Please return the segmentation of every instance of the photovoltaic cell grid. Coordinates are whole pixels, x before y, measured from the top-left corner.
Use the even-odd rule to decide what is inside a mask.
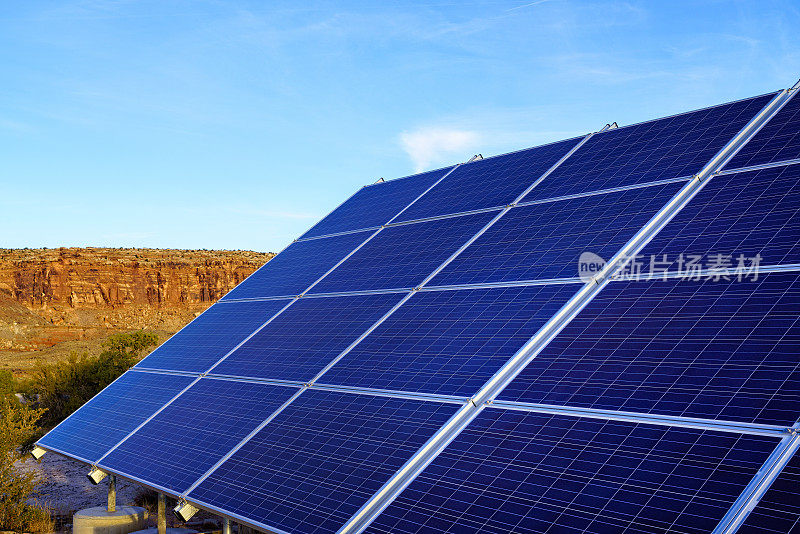
[[[308,382],[329,363],[396,304],[405,294],[391,293],[348,296],[299,299],[213,369],[211,374],[243,377]]]
[[[304,234],[300,239],[360,229],[380,226],[388,222],[449,171],[449,167],[404,178],[371,185],[363,188]]]
[[[426,533],[555,533],[664,533],[705,534],[711,532],[777,444],[777,439],[678,428],[500,410],[486,409],[379,515],[366,532],[371,534]]]
[[[429,437],[455,413],[457,405],[313,390],[306,390],[207,479],[187,495],[190,499],[235,513],[268,526],[292,532],[317,533],[333,533],[375,493]]]
[[[344,262],[312,289],[309,293],[319,293],[416,287],[443,262],[497,214],[490,212],[387,227]]]
[[[608,260],[684,186],[685,181],[622,191],[517,207],[512,209],[431,280],[429,286],[578,277],[578,261],[581,254],[588,251]]]
[[[713,527],[776,444],[773,439],[488,409],[372,525],[379,531],[506,531],[511,523],[529,532],[547,523],[549,531],[602,532],[706,532]],[[587,250],[609,259],[685,182],[585,195],[589,192],[696,173],[773,95],[760,97],[596,135],[523,200],[536,202],[512,209],[429,284],[517,281],[577,275],[577,255]],[[459,405],[311,389],[301,395],[188,496],[192,501],[272,527],[307,532],[335,532],[455,411]],[[466,395],[506,360],[577,286],[558,285],[418,293],[322,377],[338,384],[354,378],[370,387]],[[679,343],[651,341],[656,353],[680,362],[684,345],[701,347],[701,329],[669,318],[675,298],[708,303],[706,338],[735,355],[701,386],[728,388],[738,379],[743,385],[728,405],[684,390],[699,384],[642,358],[635,361],[637,378],[668,387],[660,406],[709,405],[731,420],[787,422],[797,401],[796,370],[784,361],[798,358],[780,343],[797,346],[794,318],[786,311],[797,298],[794,284],[769,274],[736,305],[736,291],[665,292],[654,313],[626,312],[641,319],[640,334],[657,339],[663,329],[649,321],[665,321],[688,331]],[[178,493],[187,487],[297,389],[204,377],[104,459],[102,465]],[[258,378],[304,381],[328,364],[403,296],[394,294],[299,299],[282,314],[221,364]],[[496,215],[497,211],[387,227],[312,289],[315,293],[414,287]],[[40,441],[43,446],[94,462],[190,383],[191,377],[130,372]],[[576,139],[466,165],[422,196],[406,216],[424,217],[486,207],[531,185]],[[375,233],[367,231],[296,242],[223,298],[229,300],[297,296]],[[306,234],[304,238],[382,225],[448,171],[444,169],[363,189]],[[203,334],[188,329],[152,355],[147,366],[193,372],[230,350],[220,331],[239,337],[260,314],[288,300],[224,304],[253,312]],[[780,189],[794,175],[789,167],[758,175],[775,196],[739,205],[763,215],[773,233],[784,233],[766,247],[791,262],[794,233],[793,189]],[[794,140],[777,123],[764,150],[774,161],[793,151]],[[788,524],[798,514],[781,493],[769,492],[773,508],[758,513]],[[613,346],[615,357],[637,359],[646,340],[629,337]],[[585,395],[596,377],[569,369]],[[514,463],[529,458],[538,453],[535,477]],[[587,340],[606,344],[599,316]],[[424,487],[426,476],[461,477]],[[526,242],[516,247],[502,239],[514,231]],[[447,456],[463,439],[470,455]],[[727,311],[736,321],[713,323],[719,310]],[[573,194],[585,196],[548,203],[540,199]],[[485,237],[506,227],[493,248]],[[762,362],[748,350],[750,346],[768,351]],[[175,423],[183,429],[178,442],[168,431]],[[501,428],[500,434],[481,431],[482,426]],[[468,347],[464,353],[452,351],[459,341]],[[613,282],[603,292],[633,283]],[[720,179],[715,177],[692,205]],[[748,414],[738,419],[724,410]],[[776,323],[786,330],[778,339]],[[763,233],[749,242],[765,242]]]
[[[471,397],[559,308],[581,287],[575,284],[450,291],[418,292],[321,377],[318,382],[343,385]]]
[[[448,214],[508,205],[520,195],[571,149],[577,145],[581,138],[574,138],[568,140],[473,162],[459,167],[399,216],[397,221],[406,221]]]
[[[796,273],[760,274],[757,280],[728,281],[711,279],[696,282],[678,279],[646,282],[612,282],[601,292],[532,361],[506,388],[498,397],[506,400],[774,424],[792,425],[800,416],[800,317],[797,313],[797,304],[800,300],[800,276]]]
[[[726,166],[726,169],[732,169],[800,158],[800,99],[795,91],[794,95],[784,107],[774,116],[765,125],[736,155]]]
[[[686,263],[694,255],[695,265],[704,266],[729,265],[734,268],[739,267],[739,257],[742,256],[744,268],[749,267],[758,255],[760,266],[779,264],[800,263],[800,165],[787,166],[714,177],[642,251],[642,258],[657,265],[659,269],[686,272],[691,268]]]
[[[317,280],[368,238],[373,233],[368,231],[330,237],[322,239],[295,242],[269,261],[244,281],[224,296],[222,300],[245,299],[283,296],[296,296],[308,289]]]
[[[792,459],[749,515],[739,532],[750,534],[800,534],[800,500],[798,496],[800,492],[800,456],[796,453]]]
[[[758,113],[774,97],[774,93],[749,99],[617,129],[608,130],[595,135],[522,200],[527,201],[637,184],[692,175],[696,173]]]
[[[39,440],[38,444],[46,448],[51,448],[92,463],[99,459],[121,440],[193,381],[191,377],[128,371],[113,383]]]
[[[179,494],[185,491],[209,469],[297,391],[293,388],[254,383],[202,378],[107,456],[98,466],[143,480]]]
[[[215,304],[139,362],[136,367],[153,369],[201,373],[205,372],[215,363],[286,305],[290,300],[269,300],[265,301],[222,303]]]

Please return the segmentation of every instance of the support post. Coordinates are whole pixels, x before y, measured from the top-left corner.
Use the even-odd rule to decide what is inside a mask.
[[[226,517],[223,518],[222,529],[222,534],[231,534],[231,528],[230,519]]]
[[[116,510],[116,475],[112,474],[108,476],[109,482],[107,502],[107,511],[110,513],[114,513]]]
[[[157,519],[157,530],[158,534],[166,534],[166,501],[165,494],[158,492]]]

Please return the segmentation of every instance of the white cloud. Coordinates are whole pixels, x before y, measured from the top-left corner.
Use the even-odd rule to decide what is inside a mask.
[[[400,141],[404,149],[413,161],[416,173],[426,169],[435,164],[450,162],[455,158],[459,161],[468,159],[471,155],[469,151],[479,146],[480,135],[475,131],[438,127],[423,127],[411,132],[403,132],[400,136]]]

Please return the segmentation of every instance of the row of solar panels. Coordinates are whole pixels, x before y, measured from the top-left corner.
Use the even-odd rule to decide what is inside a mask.
[[[609,259],[775,96],[765,96],[366,187],[102,393],[40,441],[41,446],[75,457],[260,527],[279,531],[335,532],[490,380],[583,286],[575,276],[580,252],[591,251]],[[473,531],[540,531],[707,532],[719,521],[800,414],[797,340],[798,272],[767,273],[744,281],[612,281],[499,395],[497,405],[486,407],[371,525],[372,532]],[[679,256],[714,252],[760,258],[761,264],[794,269],[798,263],[800,165],[782,164],[758,170],[729,172],[714,177],[643,251],[645,258],[667,256],[662,267],[674,275],[683,266]],[[725,167],[774,164],[800,158],[800,98],[792,98]],[[658,415],[674,425],[679,418],[698,417],[739,423],[737,433],[614,421],[560,415],[547,405],[577,408],[596,418],[602,409]],[[777,510],[758,509],[751,517],[798,520],[800,509],[773,489],[765,498]]]

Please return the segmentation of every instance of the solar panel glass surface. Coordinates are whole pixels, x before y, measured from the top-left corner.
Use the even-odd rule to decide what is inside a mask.
[[[399,216],[397,221],[404,221],[506,205],[511,203],[563,156],[579,143],[581,138],[575,138],[555,143],[476,161],[460,166],[412,206]]]
[[[647,282],[613,282],[602,291],[530,363],[498,397],[507,400],[774,424],[792,424],[800,415],[800,318],[797,313],[800,302],[800,277],[797,272],[760,275],[757,280],[727,281],[710,279],[697,282],[678,279]]]
[[[607,131],[595,135],[526,196],[525,200],[542,199],[694,175],[701,170],[773,97],[775,93]]]
[[[269,261],[244,281],[223,297],[223,300],[258,298],[281,296],[294,296],[302,293],[317,280],[369,237],[373,232],[360,232],[319,239],[295,242]]]
[[[305,233],[302,238],[319,236],[365,228],[376,227],[385,224],[404,209],[452,168],[448,167],[400,179],[379,183],[364,187]]]
[[[664,533],[705,534],[710,533],[776,445],[777,439],[676,428],[501,410],[486,409],[379,515],[366,532],[371,534],[386,533],[575,533]]]
[[[136,367],[143,368],[201,373],[206,372],[209,368],[287,304],[289,300],[268,300],[264,301],[221,303],[215,304],[139,362]]]
[[[99,463],[100,467],[137,478],[179,494],[185,491],[209,469],[296,392],[295,388],[245,382],[203,378],[195,384],[133,434]]]
[[[132,431],[193,381],[192,377],[129,371],[102,391],[37,442],[45,448],[52,448],[69,455],[91,462],[95,462]]]
[[[726,166],[727,169],[732,169],[800,158],[800,100],[796,93],[785,106],[765,124],[763,128],[742,148]]]
[[[303,393],[194,490],[187,497],[245,517],[264,525],[292,532],[333,533],[377,491],[391,476],[458,409],[457,405],[313,390],[308,390]]]
[[[397,293],[315,298],[304,298],[298,300],[241,346],[212,370],[212,374],[306,382],[312,378],[405,296]]]
[[[471,396],[582,286],[573,284],[503,288],[418,292],[320,378],[319,382],[343,385],[450,395]]]
[[[510,210],[430,281],[429,286],[577,277],[579,273],[579,259],[584,252],[590,252],[608,260],[684,186],[685,181],[610,193],[517,207]]]
[[[312,289],[311,293],[317,293],[416,287],[444,261],[497,214],[492,212],[453,217],[438,220],[387,227],[343,263]]]
[[[800,456],[796,452],[794,456],[781,473],[747,518],[738,532],[745,534],[795,534],[800,533],[800,484]]]
[[[652,264],[663,270],[688,272],[695,266],[708,267],[729,266],[735,268],[741,263],[746,269],[755,262],[761,266],[775,264],[800,263],[800,165],[787,166],[714,177],[642,251],[641,258],[648,265]]]

